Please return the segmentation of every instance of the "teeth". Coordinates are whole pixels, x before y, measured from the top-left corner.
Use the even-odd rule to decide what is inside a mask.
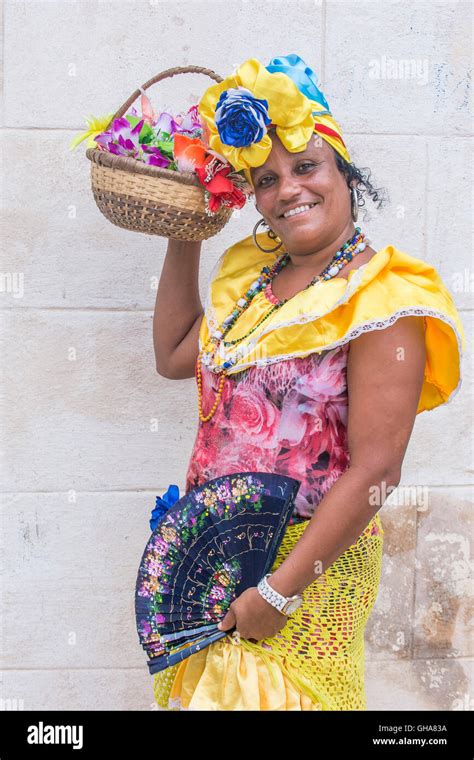
[[[288,218],[287,217],[296,215],[311,208],[315,205],[315,203],[311,203],[313,204],[301,206],[284,213],[284,218]]]

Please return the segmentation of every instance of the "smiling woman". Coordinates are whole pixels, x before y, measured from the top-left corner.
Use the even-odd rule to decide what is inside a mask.
[[[379,512],[392,487],[397,487],[416,415],[450,401],[461,385],[460,366],[465,339],[462,324],[448,289],[433,266],[389,244],[372,250],[364,232],[356,226],[361,187],[380,205],[380,193],[353,163],[315,75],[297,55],[274,58],[267,67],[250,58],[232,76],[205,91],[199,111],[208,124],[210,144],[253,184],[256,205],[270,231],[251,234],[227,248],[214,269],[194,351],[198,389],[199,424],[186,475],[186,492],[212,478],[240,471],[278,472],[301,481],[291,519],[267,583],[276,595],[271,602],[259,584],[238,595],[221,621],[223,631],[236,627],[239,636],[227,636],[155,676],[155,698],[161,709],[202,710],[366,710],[364,678],[364,630],[378,593],[384,535]],[[302,594],[302,603],[286,616],[279,610]]]

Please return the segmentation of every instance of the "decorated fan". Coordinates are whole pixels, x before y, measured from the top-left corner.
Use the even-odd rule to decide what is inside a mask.
[[[148,656],[149,673],[155,673],[179,662],[231,632],[218,630],[217,624],[224,616],[233,601],[249,587],[256,586],[263,575],[271,570],[286,528],[291,518],[294,504],[301,482],[292,478],[273,473],[243,472],[223,476],[210,480],[191,490],[169,507],[159,521],[146,545],[139,567],[135,591],[136,622],[139,639]]]

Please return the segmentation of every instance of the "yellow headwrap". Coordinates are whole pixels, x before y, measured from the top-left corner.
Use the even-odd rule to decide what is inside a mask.
[[[265,164],[272,147],[272,142],[267,133],[267,128],[274,126],[278,137],[289,152],[302,152],[315,132],[325,140],[347,161],[352,161],[342,138],[340,126],[333,117],[323,93],[319,90],[315,73],[295,54],[275,58],[265,67],[255,58],[248,59],[230,76],[206,90],[198,104],[198,110],[208,129],[207,139],[211,148],[222,156],[238,171],[243,170],[247,181],[253,187],[249,168]]]

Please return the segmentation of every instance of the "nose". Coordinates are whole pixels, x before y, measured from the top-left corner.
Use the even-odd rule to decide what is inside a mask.
[[[301,181],[299,177],[295,176],[290,173],[282,175],[280,180],[279,187],[279,191],[278,196],[282,199],[287,199],[298,195],[301,191]]]
[[[281,208],[291,203],[297,203],[301,197],[302,192],[301,181],[299,178],[289,173],[289,174],[281,176],[278,188],[278,192],[275,201],[275,212],[278,216],[281,212]]]

